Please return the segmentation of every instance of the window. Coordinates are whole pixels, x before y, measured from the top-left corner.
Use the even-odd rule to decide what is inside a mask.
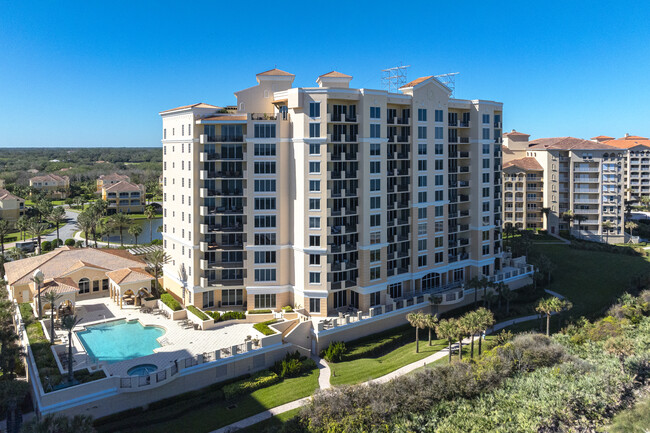
[[[89,293],[90,289],[90,282],[88,278],[83,278],[79,280],[78,284],[79,288],[79,292],[80,294]]]
[[[309,246],[311,247],[320,246],[320,236],[316,235],[310,235],[309,238]]]
[[[426,238],[424,239],[419,239],[418,242],[418,251],[426,251],[427,249],[427,240]]]
[[[426,203],[427,201],[427,192],[425,191],[420,191],[422,192],[418,192],[418,202],[421,203]]]
[[[418,266],[421,267],[427,266],[427,255],[420,255],[422,256],[418,256]]]
[[[382,190],[381,189],[381,180],[379,179],[370,179],[370,191],[374,192]]]
[[[254,209],[257,210],[275,210],[276,208],[276,199],[271,197],[267,198],[255,198],[254,201]]]
[[[94,282],[93,280],[93,292],[95,292],[99,291],[100,287],[100,282],[99,280],[95,280]]]
[[[485,140],[489,140],[490,136],[490,129],[488,128],[483,128],[482,133],[482,138]]]
[[[320,180],[309,180],[309,191],[312,192],[320,192]]]
[[[313,138],[317,138],[320,137],[320,123],[310,123],[309,126],[309,137]]]
[[[490,144],[486,143],[485,142],[482,146],[482,153],[485,155],[489,155],[490,153]]]
[[[320,259],[321,259],[320,255],[314,254],[309,254],[309,264],[312,265],[320,265]]]
[[[490,181],[490,173],[483,173],[482,175],[482,179],[483,183],[489,183]]]
[[[442,248],[444,245],[444,237],[440,236],[434,238],[434,248]]]
[[[444,153],[444,148],[443,144],[439,143],[437,143],[434,145],[436,155],[443,155]]]
[[[443,127],[435,127],[434,133],[435,135],[435,139],[443,139],[444,137],[444,131]]]
[[[444,200],[444,191],[440,190],[436,190],[434,193],[434,197],[435,201],[440,201]]]
[[[309,308],[311,313],[320,313],[320,306],[321,302],[320,298],[309,298]]]
[[[484,187],[486,188],[482,188],[482,197],[484,198],[488,198],[490,195],[490,188],[488,187]]]
[[[380,138],[380,131],[381,125],[379,124],[370,124],[370,138]]]
[[[257,192],[276,192],[276,180],[274,179],[264,179],[260,180],[255,180],[254,183],[254,191]]]
[[[370,235],[370,243],[372,244],[376,244],[380,243],[381,236],[380,232],[376,231],[378,232],[371,232]]]
[[[320,155],[320,144],[318,143],[310,143],[309,146],[309,154],[312,155]]]
[[[418,139],[426,139],[427,137],[427,127],[425,126],[418,126]]]
[[[255,269],[254,277],[256,282],[264,282],[275,281],[276,279],[276,269]]]
[[[427,169],[427,160],[418,160],[418,170],[421,171],[426,171]]]
[[[346,293],[348,293],[344,290],[339,290],[341,291],[334,292],[334,308],[339,308],[345,306],[347,303],[347,298]]]
[[[271,264],[276,263],[276,252],[274,251],[256,251],[255,254],[254,259],[256,264]]]
[[[426,155],[427,153],[427,144],[425,143],[418,143],[418,154],[421,155]]]
[[[320,284],[320,279],[321,275],[320,272],[309,272],[309,283],[312,284]]]
[[[379,262],[381,259],[381,250],[379,249],[372,249],[374,250],[370,250],[370,262]]]
[[[443,110],[435,110],[435,122],[443,122]]]
[[[425,122],[427,121],[427,110],[425,109],[418,109],[418,121]]]
[[[254,138],[275,138],[276,134],[276,124],[254,124]]]
[[[274,309],[276,306],[276,294],[255,294],[254,297],[255,309]]]
[[[275,228],[276,226],[276,216],[274,215],[256,215],[254,219],[254,222],[255,228]]]
[[[320,199],[318,198],[310,198],[309,201],[309,209],[312,210],[320,210]]]
[[[210,308],[214,307],[214,291],[210,291],[206,292],[203,292],[202,296],[203,300],[203,308]]]
[[[482,234],[482,240],[485,241],[489,241],[490,237],[490,235],[489,231],[483,231]]]
[[[370,226],[372,227],[376,227],[381,225],[381,215],[379,214],[372,214],[374,215],[370,215]]]
[[[222,291],[222,306],[234,306],[243,304],[243,289],[227,289]]]
[[[370,107],[370,118],[373,119],[380,119],[380,107]]]
[[[444,181],[444,175],[435,175],[435,184],[436,186],[440,186],[443,185]]]
[[[483,245],[482,248],[482,255],[489,255],[490,253],[490,248],[489,244],[487,245]]]
[[[314,229],[319,229],[321,226],[320,217],[309,217],[309,228]]]
[[[426,187],[427,185],[427,176],[425,175],[421,175],[419,176],[418,177],[418,187]]]
[[[309,116],[312,118],[319,118],[320,116],[320,102],[310,102],[309,105]]]
[[[380,144],[378,143],[371,143],[370,146],[370,156],[380,156]]]
[[[370,174],[379,174],[381,170],[381,162],[379,161],[370,161]]]
[[[381,205],[381,197],[377,196],[373,196],[375,197],[370,197],[370,209],[380,209]]]
[[[370,270],[370,280],[376,280],[381,278],[381,267],[379,266],[375,266],[377,267],[371,267]]]
[[[483,114],[482,117],[482,123],[485,124],[489,124],[490,122],[490,115],[488,114]]]
[[[377,291],[370,294],[370,305],[371,307],[379,305],[381,302],[381,292]]]
[[[418,235],[425,236],[423,235],[427,235],[427,223],[425,222],[422,222],[418,223]]]
[[[254,146],[254,155],[257,156],[275,156],[276,154],[276,144],[274,143],[267,143],[263,144],[257,143]]]
[[[426,219],[427,217],[427,208],[418,208],[418,219]]]
[[[394,299],[402,297],[402,283],[394,283],[396,284],[392,284],[388,285],[388,293],[390,297]]]
[[[315,174],[319,174],[320,172],[320,162],[318,161],[310,161],[309,164],[309,173]]]
[[[276,233],[255,233],[254,236],[254,241],[255,245],[276,245]]]
[[[102,290],[108,290],[109,288],[109,280],[107,279],[103,279],[102,282]]]
[[[254,173],[257,174],[275,174],[276,172],[276,163],[272,161],[259,161],[254,163]]]
[[[490,202],[488,201],[486,201],[482,203],[482,211],[485,212],[489,212],[490,210]]]

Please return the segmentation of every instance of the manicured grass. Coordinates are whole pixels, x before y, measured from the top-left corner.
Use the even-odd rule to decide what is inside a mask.
[[[237,430],[238,433],[258,433],[266,431],[271,428],[278,428],[287,421],[293,418],[299,414],[301,408],[296,408],[278,415],[272,417],[266,420],[253,425],[247,428]]]
[[[446,341],[440,340],[432,340],[432,346],[428,346],[428,331],[420,331],[420,352],[415,354],[415,328],[402,326],[391,330],[345,344],[348,350],[345,356],[346,361],[338,363],[331,363],[332,376],[330,381],[332,385],[355,384],[380,377],[401,367],[424,358],[446,347]],[[387,350],[381,350],[383,346]]]
[[[597,251],[590,251],[571,248],[567,245],[538,245],[533,246],[534,251],[546,255],[552,260],[556,267],[552,274],[552,282],[550,289],[567,297],[574,305],[573,309],[568,312],[568,316],[593,318],[599,316],[623,294],[630,286],[634,277],[647,274],[650,268],[647,258],[636,256]]]
[[[299,377],[285,379],[279,383],[227,402],[213,395],[222,391],[208,391],[161,408],[150,409],[136,415],[122,417],[118,421],[96,427],[99,432],[138,432],[154,433],[183,432],[204,433],[220,428],[268,409],[311,395],[318,387],[319,369],[315,369]],[[228,409],[233,404],[236,408]],[[204,403],[210,401],[209,405]]]

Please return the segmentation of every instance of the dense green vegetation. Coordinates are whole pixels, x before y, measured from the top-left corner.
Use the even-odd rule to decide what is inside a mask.
[[[267,336],[276,334],[277,332],[269,327],[269,325],[278,322],[278,320],[277,319],[273,319],[268,321],[258,323],[253,326],[256,330],[260,332],[264,335]]]
[[[167,293],[163,293],[160,298],[162,302],[174,311],[179,311],[183,308],[182,307],[179,302],[175,299],[169,294]]]
[[[194,306],[189,304],[186,308],[201,320],[206,321],[204,320],[209,320],[209,317],[203,312]],[[169,297],[170,295],[165,294]]]

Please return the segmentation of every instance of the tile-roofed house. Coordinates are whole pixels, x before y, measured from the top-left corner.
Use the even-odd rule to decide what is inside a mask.
[[[319,76],[316,81],[319,87],[328,88],[349,88],[349,84],[353,77],[336,71],[332,71],[325,74]]]
[[[614,137],[613,137],[601,135],[599,136],[593,137],[590,139],[599,142],[606,142],[614,139]]]
[[[541,138],[529,141],[530,150],[541,149],[570,150],[607,150],[614,149],[614,147],[608,144],[595,142],[590,140],[586,140],[573,137],[554,137],[550,138]]]
[[[21,216],[25,214],[24,199],[18,197],[7,190],[0,187],[0,218],[14,223]]]
[[[145,187],[141,184],[136,184],[123,180],[108,186],[104,186],[101,191],[102,199],[108,202],[108,213],[120,212],[127,213],[143,213],[145,201]]]
[[[611,139],[606,142],[608,145],[616,147],[622,149],[630,149],[639,146],[650,148],[650,141],[648,138],[639,136],[634,136],[627,134],[623,137],[618,139]]]
[[[530,136],[530,134],[527,134],[519,132],[513,129],[511,132],[503,134],[503,137],[518,138],[524,138],[524,136],[527,140]]]
[[[400,87],[401,88],[415,87],[417,85],[431,78],[433,78],[433,75],[429,76],[420,77]]]
[[[118,300],[116,295],[119,291],[116,286],[128,285],[136,282],[150,292],[150,281],[154,278],[144,270],[145,263],[139,258],[123,250],[63,247],[45,254],[11,262],[5,263],[6,279],[11,296],[19,302],[31,302],[34,296],[36,288],[32,279],[34,273],[38,270],[43,274],[44,287],[57,287],[57,290],[67,290],[71,287],[76,288],[75,296],[72,301],[98,295],[111,296]],[[110,275],[118,271],[127,276],[134,272],[139,278],[122,278],[120,282],[109,283]]]
[[[149,280],[155,278],[150,274],[143,268],[138,268],[132,267],[130,268],[126,268],[113,271],[107,273],[107,276],[117,284],[128,282],[128,283]]]
[[[112,185],[121,181],[125,181],[129,182],[131,178],[127,175],[124,175],[116,173],[111,173],[113,174],[103,175],[99,176],[96,183],[97,185],[97,192],[101,193],[101,191],[104,186],[108,186]]]
[[[70,185],[70,180],[68,176],[60,176],[53,174],[45,174],[47,175],[36,176],[29,179],[30,187],[40,192],[44,193],[51,198],[60,198],[62,199],[67,198]]]
[[[510,167],[514,167],[519,168],[523,170],[530,171],[540,171],[544,169],[535,158],[531,157],[526,157],[522,158],[516,159],[510,161],[503,164],[503,170]]]

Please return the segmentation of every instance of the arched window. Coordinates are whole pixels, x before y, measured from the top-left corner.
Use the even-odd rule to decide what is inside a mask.
[[[87,278],[81,278],[78,283],[79,289],[79,293],[81,294],[85,293],[89,293],[90,289],[90,280]]]
[[[440,286],[440,274],[436,273],[430,273],[428,274],[422,278],[421,283],[421,287],[422,291],[426,291]]]

